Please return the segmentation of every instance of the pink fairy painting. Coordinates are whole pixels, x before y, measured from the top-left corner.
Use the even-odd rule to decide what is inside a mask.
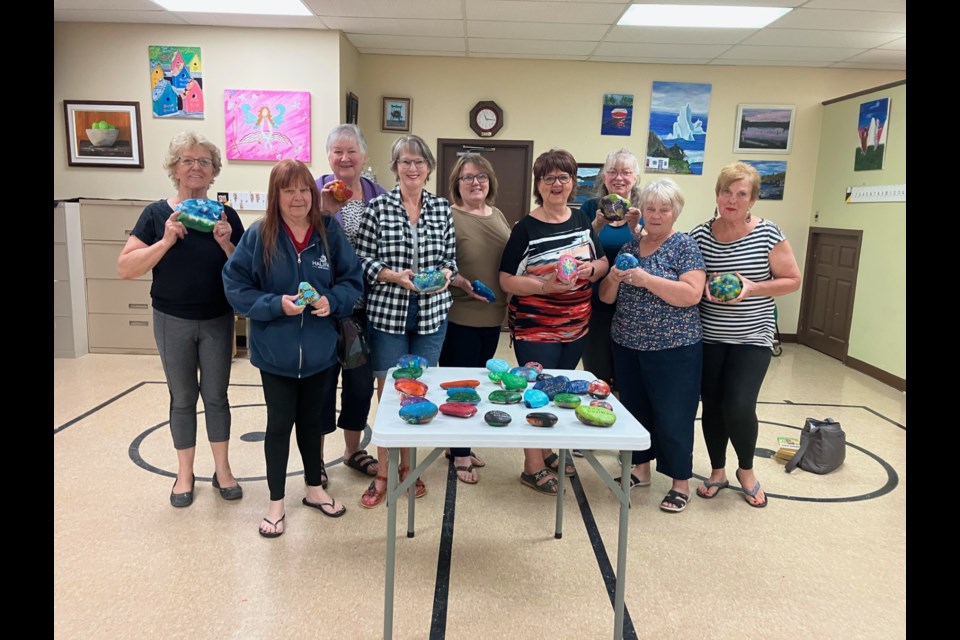
[[[310,92],[288,91],[237,90],[226,89],[224,93],[226,153],[229,160],[247,160],[278,161],[284,159],[296,159],[309,163],[311,159],[310,134]]]

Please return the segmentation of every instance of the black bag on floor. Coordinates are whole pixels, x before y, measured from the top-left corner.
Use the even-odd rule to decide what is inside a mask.
[[[838,468],[844,463],[846,445],[844,432],[840,424],[831,418],[820,420],[812,418],[807,418],[800,437],[800,446],[797,452],[784,468],[787,473],[792,472],[797,466],[806,471],[819,474],[826,474]]]

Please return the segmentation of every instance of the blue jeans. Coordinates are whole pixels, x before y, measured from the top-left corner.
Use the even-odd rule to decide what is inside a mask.
[[[404,333],[400,334],[387,333],[376,329],[368,322],[368,338],[373,366],[374,376],[379,379],[385,378],[388,369],[395,366],[398,359],[403,355],[412,354],[424,357],[430,366],[437,366],[447,327],[447,319],[443,320],[436,332],[429,334],[418,334],[417,329],[417,321],[419,310],[419,305],[415,296],[411,296]]]

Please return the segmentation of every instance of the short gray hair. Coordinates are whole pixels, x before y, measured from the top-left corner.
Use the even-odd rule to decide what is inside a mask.
[[[176,166],[183,151],[196,146],[201,146],[210,152],[212,161],[212,178],[210,182],[212,184],[221,171],[222,165],[221,155],[218,147],[203,135],[193,131],[183,131],[174,136],[170,143],[162,166],[175,187],[179,190],[179,180],[176,175]]]
[[[431,151],[423,139],[413,134],[399,137],[392,145],[390,168],[391,172],[399,179],[397,167],[400,155],[405,151],[421,156],[427,162],[428,168],[427,180],[436,167],[436,161]]]
[[[640,184],[641,170],[641,166],[635,155],[628,148],[620,148],[620,149],[609,153],[601,170],[601,174],[596,181],[596,192],[598,199],[610,195],[603,179],[603,174],[609,169],[622,165],[631,166],[636,177],[636,181],[631,189],[630,200],[632,205],[636,206],[639,200],[641,191]]]
[[[343,124],[334,128],[328,135],[326,143],[326,150],[328,154],[335,141],[341,138],[351,138],[355,140],[360,149],[361,153],[365,156],[367,155],[367,144],[365,139],[358,126],[354,124]]]
[[[668,178],[663,178],[647,184],[641,191],[638,205],[641,210],[649,203],[668,202],[672,205],[676,219],[681,214],[685,200],[677,184],[672,180]]]

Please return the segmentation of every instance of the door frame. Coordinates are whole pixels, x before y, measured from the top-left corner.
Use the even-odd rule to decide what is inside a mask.
[[[532,195],[533,140],[497,140],[489,139],[479,140],[475,139],[437,138],[437,191],[440,192],[441,188],[440,184],[442,167],[445,167],[443,151],[445,145],[457,145],[473,149],[479,152],[488,149],[499,147],[520,148],[525,149],[530,160],[530,165],[524,173],[524,183],[523,191],[528,195],[523,200],[523,209],[521,217],[529,214]],[[446,189],[446,185],[443,185],[442,189]]]

